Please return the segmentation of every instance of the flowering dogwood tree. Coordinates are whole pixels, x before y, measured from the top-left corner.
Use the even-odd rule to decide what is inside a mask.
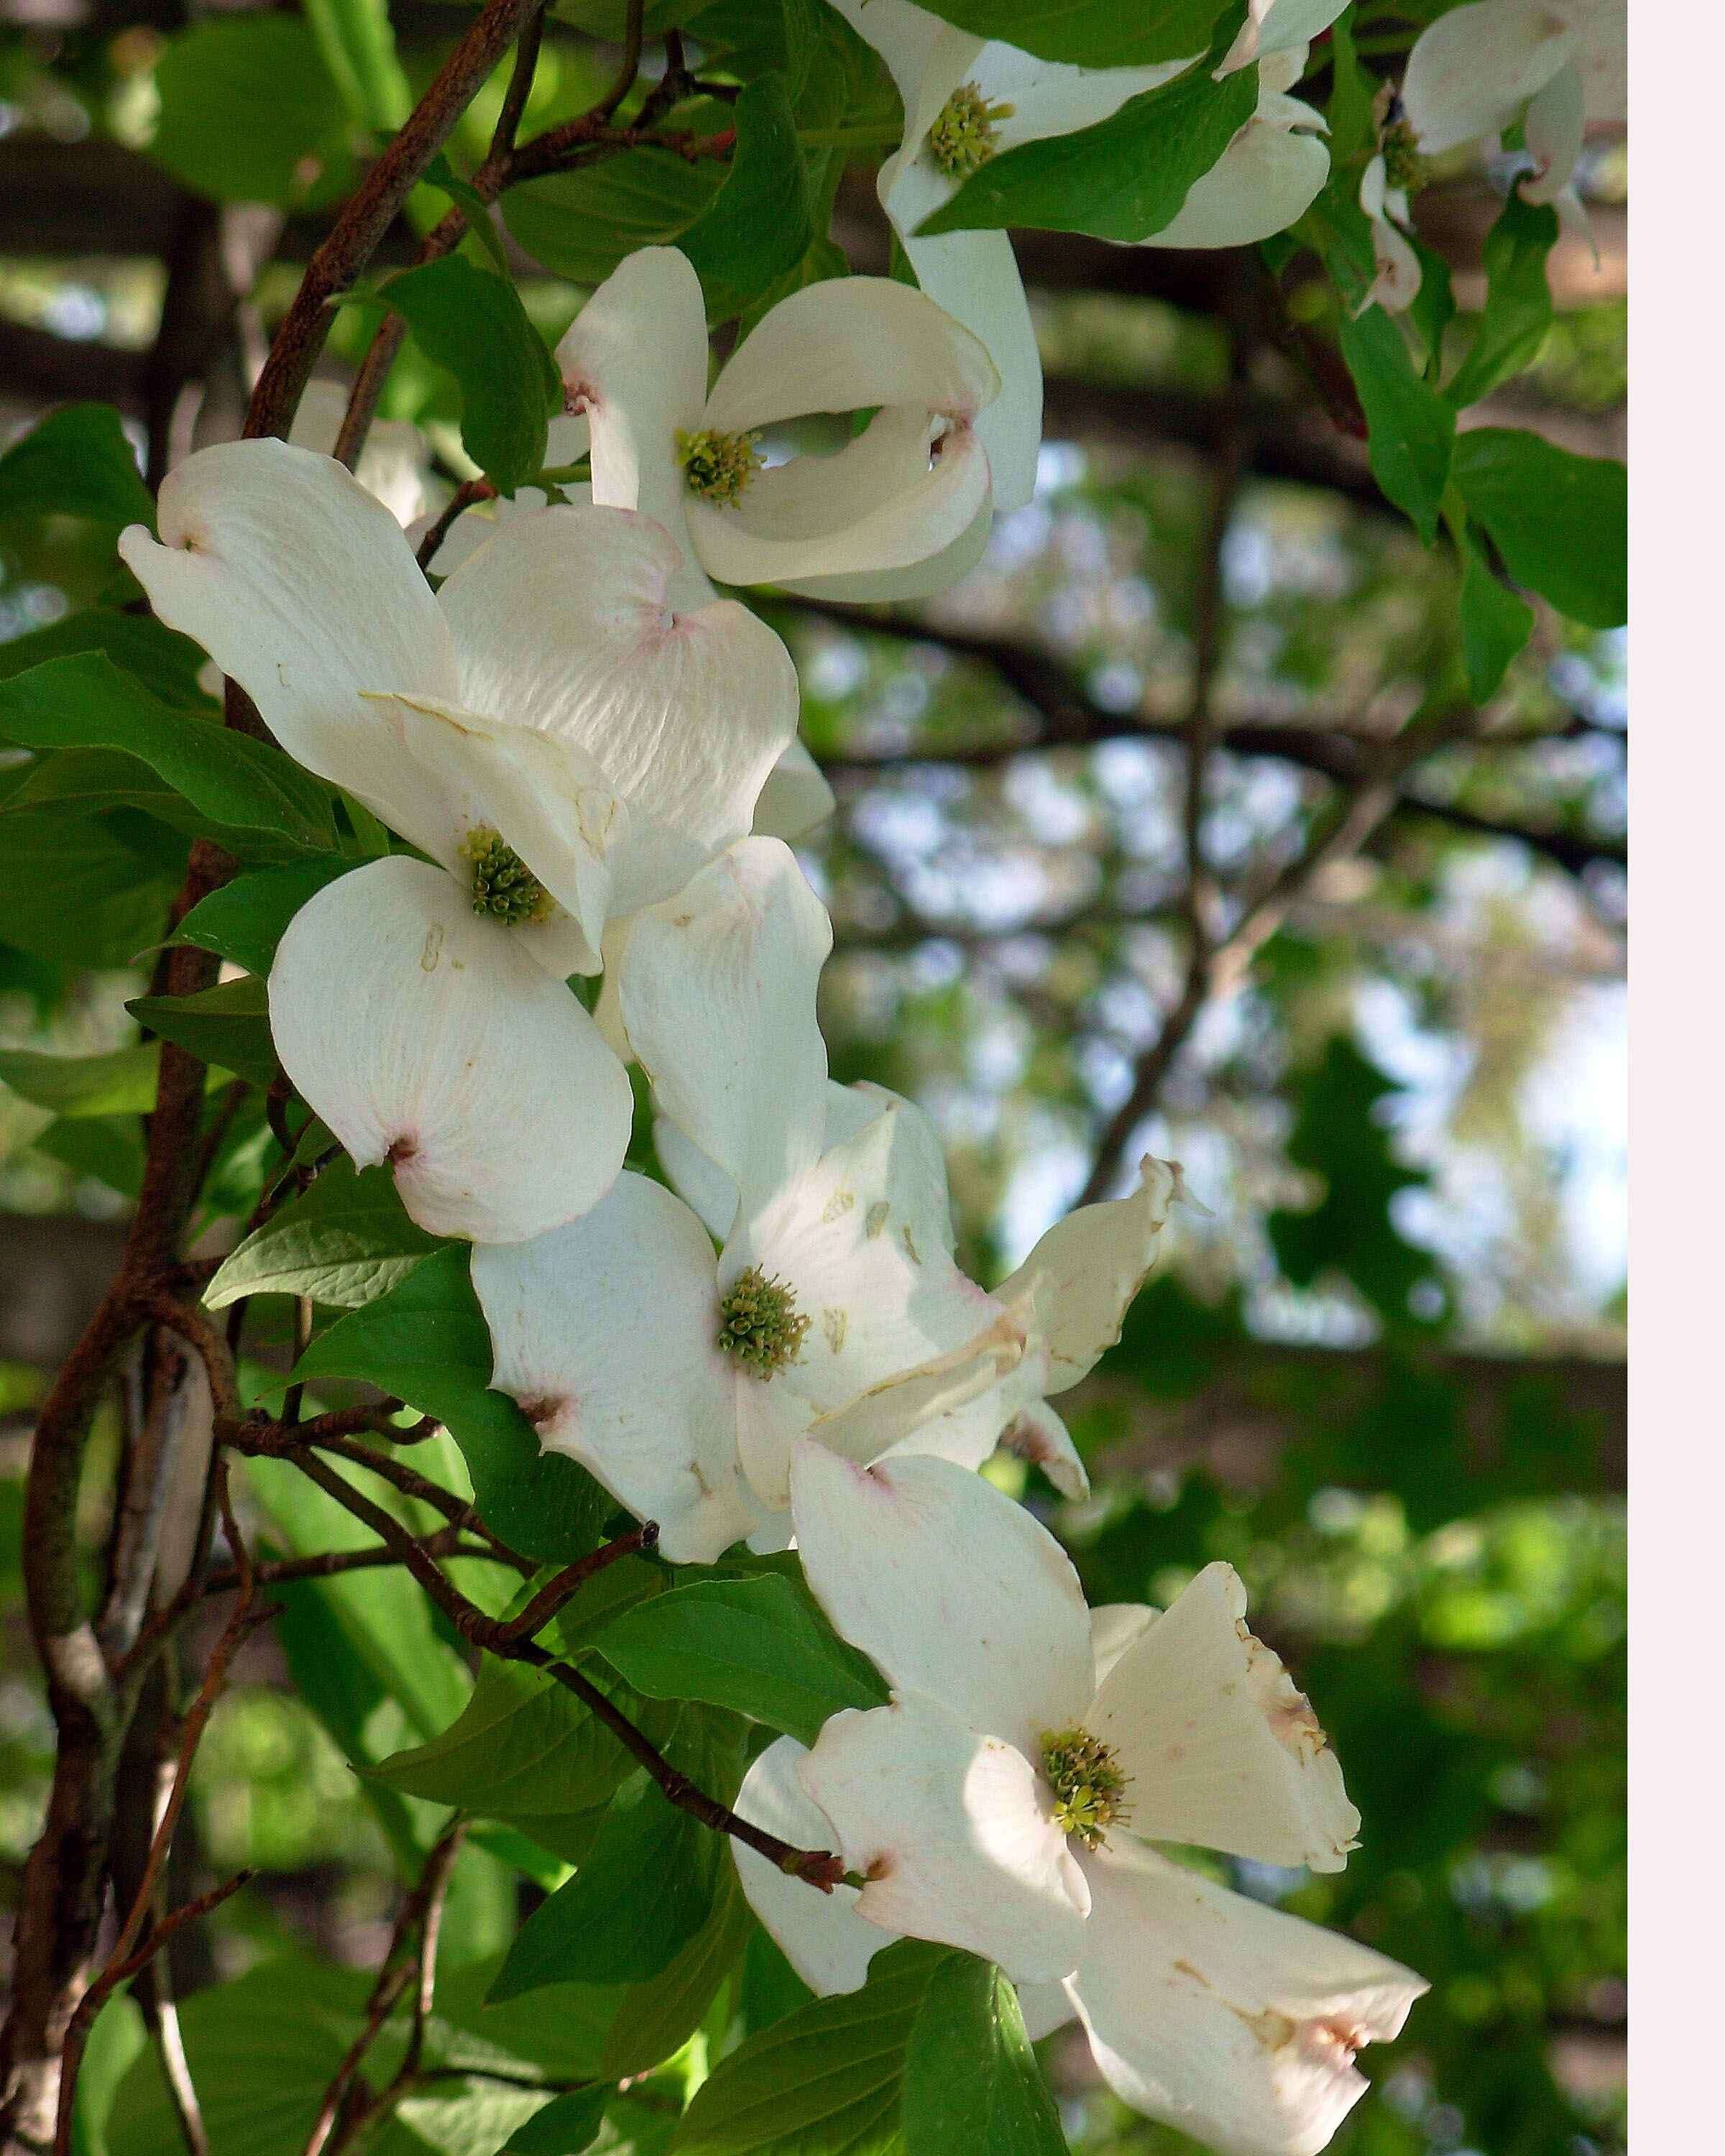
[[[415,103],[370,0],[321,0],[305,18],[365,123],[362,160],[255,375],[242,439],[196,449],[146,490],[113,413],[89,403],[53,413],[6,460],[55,506],[108,520],[128,609],[0,682],[0,738],[33,759],[103,752],[174,798],[183,860],[123,1070],[86,1073],[146,1113],[144,1157],[121,1270],[41,1409],[22,1561],[59,1745],[51,1800],[23,1878],[0,2107],[7,2156],[90,2149],[80,2073],[169,1939],[242,1883],[176,1903],[167,1866],[198,1739],[241,1644],[304,1582],[388,1570],[445,1647],[454,1697],[419,1701],[405,1743],[369,1758],[343,1653],[295,1671],[365,1771],[405,1883],[382,1968],[355,1991],[283,1962],[338,2060],[313,2092],[257,2092],[284,2148],[336,2149],[1054,2155],[1066,2145],[1033,2044],[1071,2024],[1126,2106],[1230,2156],[1314,2156],[1368,2088],[1355,2054],[1395,2039],[1425,1981],[1360,1938],[1302,1922],[1222,1882],[1220,1860],[1336,1872],[1378,1824],[1352,1804],[1315,1702],[1249,1627],[1239,1576],[1215,1563],[1157,1609],[1092,1608],[1046,1526],[990,1479],[1004,1455],[1081,1498],[1086,1464],[1053,1405],[1106,1355],[1186,1208],[1179,1167],[1149,1157],[990,1284],[960,1264],[940,1140],[912,1101],[830,1078],[817,1007],[832,924],[796,846],[832,801],[798,735],[798,677],[761,595],[860,603],[946,590],[1035,485],[1043,382],[1011,232],[1086,234],[1128,248],[1240,250],[1270,287],[1297,256],[1328,280],[1335,344],[1382,493],[1457,565],[1455,669],[1476,701],[1494,693],[1544,602],[1596,627],[1614,621],[1621,473],[1522,433],[1456,423],[1524,361],[1550,314],[1544,273],[1589,136],[1623,121],[1620,7],[1469,0],[1359,55],[1344,0],[797,0],[578,8],[611,73],[592,100],[538,124],[543,0],[485,0]],[[1418,190],[1441,158],[1491,157],[1504,183],[1482,316],[1458,353],[1443,264],[1417,232]],[[153,1372],[105,1548],[80,1547],[77,1511],[94,1414],[142,1342]],[[407,334],[459,389],[444,480],[372,422]],[[440,1969],[442,1912],[480,1862],[524,1881],[533,1906],[501,1956]],[[249,2138],[243,2105],[215,2116],[158,2001],[147,2016],[186,2143],[232,2156]],[[896,241],[888,276],[853,275],[829,228],[850,162],[870,165]],[[128,1819],[115,1792],[144,1702],[182,1690],[153,1815]],[[553,350],[513,281],[522,254],[588,264],[580,305]],[[369,348],[339,393],[311,377],[338,312],[369,309]],[[615,162],[647,190],[635,224],[554,184]],[[464,173],[446,146],[498,73],[490,151]],[[259,1352],[269,1311],[292,1312],[290,1362]],[[386,275],[377,249],[403,220],[419,259]],[[226,1620],[198,1668],[183,1650],[213,1605]]]

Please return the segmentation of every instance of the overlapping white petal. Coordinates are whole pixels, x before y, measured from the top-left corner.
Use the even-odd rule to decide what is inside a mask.
[[[783,1871],[742,1840],[734,1840],[732,1851],[749,1901],[799,1977],[819,1995],[856,1990],[865,1983],[872,1957],[891,1942],[880,1927],[856,1913],[858,1890],[842,1882],[824,1895]],[[798,1769],[809,1756],[805,1746],[787,1735],[757,1756],[745,1777],[734,1808],[743,1819],[797,1848],[834,1848],[838,1839],[831,1823],[804,1789]]]
[[[1357,1841],[1360,1815],[1345,1794],[1340,1768],[1312,1708],[1276,1655],[1245,1627],[1245,1589],[1230,1566],[1213,1563],[1119,1658],[1100,1687],[1088,1723],[1096,1737],[1111,1745],[1131,1781],[1131,1825],[1135,1834],[1322,1871],[1340,1871]]]
[[[831,923],[787,847],[775,839],[752,838],[738,843],[670,899],[639,914],[616,971],[621,1011],[632,1048],[653,1081],[659,1111],[738,1188],[751,1209],[813,1165],[824,1143],[827,1116],[827,1056],[814,1013],[819,975],[831,947]]]
[[[1557,71],[1575,56],[1578,40],[1562,0],[1475,0],[1440,16],[1422,32],[1411,49],[1401,86],[1402,105],[1421,150],[1430,156],[1502,131]]]
[[[388,1160],[408,1213],[429,1231],[503,1244],[536,1235],[592,1207],[616,1179],[629,1137],[633,1104],[626,1076],[577,1000],[516,946],[507,927],[476,917],[459,886],[440,870],[398,856],[372,863],[327,886],[300,911],[281,941],[270,978],[270,1023],[279,1056],[296,1088],[362,1167]]]
[[[834,1716],[799,1769],[803,1788],[836,1829],[846,1866],[866,1879],[855,1905],[856,1916],[894,1933],[912,1933],[982,1954],[1027,1982],[1060,1979],[1076,1967],[1083,1948],[1090,1892],[1028,1759],[1014,1745],[978,1731],[936,1700],[907,1691],[886,1707]]]
[[[546,1447],[575,1457],[638,1517],[659,1522],[660,1551],[673,1562],[710,1562],[752,1530],[757,1515],[737,1476],[730,1368],[714,1344],[718,1321],[712,1249],[700,1223],[673,1194],[645,1178],[625,1171],[604,1199],[581,1218],[531,1242],[474,1251],[473,1285],[492,1334],[495,1385],[519,1401]]]
[[[911,589],[922,566],[970,530],[991,499],[988,462],[973,432],[978,415],[996,394],[999,377],[983,345],[925,295],[887,279],[839,279],[792,295],[768,312],[727,363],[707,394],[706,319],[697,276],[675,249],[646,249],[632,254],[590,300],[558,349],[571,408],[585,413],[591,429],[594,501],[647,511],[665,524],[681,547],[677,604],[696,604],[709,576],[735,583],[768,581],[844,597],[855,577],[876,597]],[[707,430],[733,437],[814,413],[875,413],[862,435],[830,457],[798,456],[756,474],[733,503],[722,506],[691,494],[684,477],[676,437]]]
[[[806,1577],[837,1630],[873,1659],[897,1692],[925,1694],[944,1702],[973,1731],[1003,1738],[1028,1755],[1043,1732],[1081,1717],[1095,1688],[1088,1613],[1070,1562],[1041,1524],[986,1482],[942,1459],[905,1456],[861,1469],[811,1440],[798,1447],[792,1471],[793,1509]]]
[[[1117,2093],[1132,2107],[1175,2126],[1224,2156],[1315,2156],[1367,2087],[1352,2061],[1367,2042],[1395,2038],[1413,2002],[1430,1987],[1410,1971],[1350,1940],[1236,1894],[1128,1842],[1084,1857],[1092,1898],[1081,1966],[1066,1989],[1077,2003],[1100,2068]]]

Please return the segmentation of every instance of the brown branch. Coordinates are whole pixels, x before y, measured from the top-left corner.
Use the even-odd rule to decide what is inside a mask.
[[[476,504],[495,498],[497,489],[488,480],[482,477],[465,481],[454,492],[449,503],[429,526],[416,556],[421,571],[429,572],[452,526],[466,510]],[[367,364],[371,364],[368,352]]]
[[[588,1580],[625,1556],[651,1552],[657,1545],[660,1532],[657,1522],[647,1521],[635,1531],[616,1538],[562,1569],[531,1599],[518,1615],[503,1625],[504,1635],[513,1640],[531,1640]]]
[[[352,286],[462,115],[542,0],[489,0],[407,121],[374,164],[312,257],[254,391],[244,430],[245,437],[286,434],[306,382],[326,341],[332,316],[331,302]]]

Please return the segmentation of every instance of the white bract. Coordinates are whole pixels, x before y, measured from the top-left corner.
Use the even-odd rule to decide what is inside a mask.
[[[1400,228],[1409,224],[1409,183],[1418,177],[1420,160],[1497,136],[1521,117],[1530,170],[1519,183],[1524,201],[1553,204],[1585,229],[1585,213],[1571,182],[1588,125],[1622,124],[1626,117],[1626,44],[1625,0],[1473,0],[1439,18],[1420,33],[1411,49],[1399,97],[1381,116],[1379,150],[1362,177],[1361,203],[1372,223],[1378,274],[1368,298],[1395,310],[1409,305],[1420,287],[1420,264]]]
[[[1128,99],[1172,80],[1193,63],[1189,58],[1138,68],[1089,69],[1045,60],[999,39],[985,39],[947,23],[910,0],[833,0],[839,12],[881,55],[898,89],[906,118],[901,147],[883,163],[877,182],[881,203],[926,294],[982,339],[1001,377],[1001,395],[976,421],[993,470],[995,506],[1009,511],[1031,500],[1040,436],[1042,379],[1034,332],[1010,239],[1004,229],[918,236],[918,227],[950,199],[969,175],[1000,151],[1093,126],[1111,116]],[[1283,228],[1307,208],[1328,175],[1328,154],[1315,136],[1322,116],[1285,95],[1303,72],[1306,41],[1337,17],[1347,0],[1259,0],[1259,23],[1248,23],[1222,71],[1264,57],[1259,109],[1214,167],[1195,184],[1174,222],[1140,244],[1210,248],[1249,244]]]
[[[913,1447],[970,1467],[978,1467],[999,1445],[1040,1466],[1064,1494],[1076,1500],[1088,1492],[1088,1477],[1065,1425],[1046,1399],[1076,1385],[1118,1339],[1125,1313],[1155,1264],[1169,1207],[1183,1196],[1179,1168],[1147,1155],[1141,1160],[1139,1187],[1127,1197],[1081,1208],[1050,1228],[1020,1267],[992,1292],[1023,1350],[992,1383],[983,1370],[1000,1364],[999,1324],[983,1329],[973,1344],[974,1367],[968,1382],[963,1356],[947,1356],[925,1371],[898,1375],[891,1406],[901,1411],[911,1386],[925,1386],[933,1398],[920,1419]],[[866,1397],[821,1420],[814,1433],[831,1448],[853,1459],[875,1456],[883,1448],[870,1442],[876,1402]]]
[[[993,1958],[1020,1984],[1033,2035],[1079,2016],[1105,2076],[1126,2102],[1234,2156],[1312,2156],[1365,2089],[1351,2061],[1363,2043],[1394,2036],[1424,1982],[1368,1949],[1217,1887],[1144,1845],[1161,1839],[1285,1865],[1340,1870],[1359,1823],[1321,1727],[1277,1657],[1245,1628],[1244,1589],[1230,1567],[1212,1564],[1163,1614],[1122,1605],[1090,1613],[1066,1556],[1036,1520],[981,1479],[937,1458],[901,1458],[863,1470],[805,1440],[792,1469],[795,1527],[807,1579],[839,1633],[872,1657],[893,1690],[890,1706],[829,1719],[812,1751],[783,1738],[756,1761],[738,1802],[744,1816],[802,1846],[836,1845],[864,1885],[820,1897],[740,1845],[738,1867],[751,1903],[803,1979],[821,1993],[855,1989],[886,1938],[910,1934]]]
[[[635,917],[619,965],[620,998],[631,1044],[654,1085],[665,1132],[673,1119],[729,1195],[709,1197],[724,1245],[716,1259],[706,1224],[671,1191],[628,1171],[592,1212],[534,1242],[475,1251],[473,1280],[495,1343],[494,1384],[518,1399],[547,1447],[576,1456],[636,1516],[659,1522],[662,1552],[675,1561],[710,1561],[741,1537],[772,1548],[788,1541],[791,1449],[819,1418],[943,1353],[963,1351],[965,1383],[986,1384],[1018,1348],[1004,1324],[992,1364],[971,1346],[993,1304],[954,1263],[944,1177],[922,1121],[908,1104],[874,1089],[862,1100],[829,1085],[814,993],[832,933],[825,913],[779,841],[751,838],[702,872],[678,896]],[[871,1415],[872,1456],[933,1405],[921,1391]]]
[[[124,532],[119,547],[163,621],[193,637],[247,690],[283,748],[352,794],[443,865],[377,860],[326,888],[284,937],[271,983],[271,1022],[288,1075],[361,1164],[390,1160],[410,1212],[433,1230],[503,1241],[535,1235],[583,1210],[611,1186],[627,1143],[632,1103],[626,1076],[562,982],[569,972],[596,968],[604,922],[664,897],[748,828],[757,796],[796,724],[795,673],[778,639],[735,603],[674,613],[665,596],[678,557],[666,533],[646,517],[589,506],[548,510],[515,521],[470,557],[434,597],[391,513],[331,459],[270,439],[199,451],[163,483],[158,543],[140,526]]]
[[[834,278],[789,295],[761,319],[708,388],[709,344],[699,278],[685,257],[672,248],[649,248],[629,256],[593,295],[557,349],[571,410],[585,413],[591,433],[593,500],[651,514],[676,536],[685,556],[673,603],[697,605],[712,595],[709,578],[737,586],[765,583],[838,598],[896,598],[941,588],[980,556],[993,513],[990,468],[977,424],[999,388],[995,367],[978,338],[919,291],[887,279]],[[834,454],[768,458],[773,431],[814,415],[867,412],[875,416]]]

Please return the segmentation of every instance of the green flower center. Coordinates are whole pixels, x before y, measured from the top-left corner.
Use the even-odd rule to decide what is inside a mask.
[[[718,430],[704,429],[693,431],[678,430],[674,439],[689,490],[702,498],[722,507],[736,507],[762,462],[757,446],[760,437],[756,432],[727,434]]]
[[[1410,123],[1400,120],[1383,130],[1379,146],[1384,162],[1386,185],[1392,190],[1417,191],[1425,182],[1428,162],[1419,150],[1416,134]]]
[[[811,1321],[797,1312],[794,1291],[788,1284],[752,1266],[742,1272],[721,1299],[716,1345],[754,1376],[765,1380],[798,1359]]]
[[[1131,1779],[1119,1767],[1112,1748],[1099,1741],[1081,1726],[1076,1725],[1045,1733],[1040,1738],[1043,1770],[1055,1794],[1055,1821],[1065,1833],[1077,1838],[1093,1850],[1102,1843],[1109,1826],[1123,1823],[1130,1815],[1122,1798]]]
[[[544,921],[554,909],[550,894],[494,827],[476,826],[469,830],[459,848],[463,856],[471,865],[472,906],[475,914],[500,921],[507,927]]]
[[[962,180],[976,172],[996,153],[996,123],[1013,116],[1015,107],[1008,102],[988,103],[977,84],[967,81],[954,90],[928,131],[927,140],[929,153],[937,167],[951,177]]]

